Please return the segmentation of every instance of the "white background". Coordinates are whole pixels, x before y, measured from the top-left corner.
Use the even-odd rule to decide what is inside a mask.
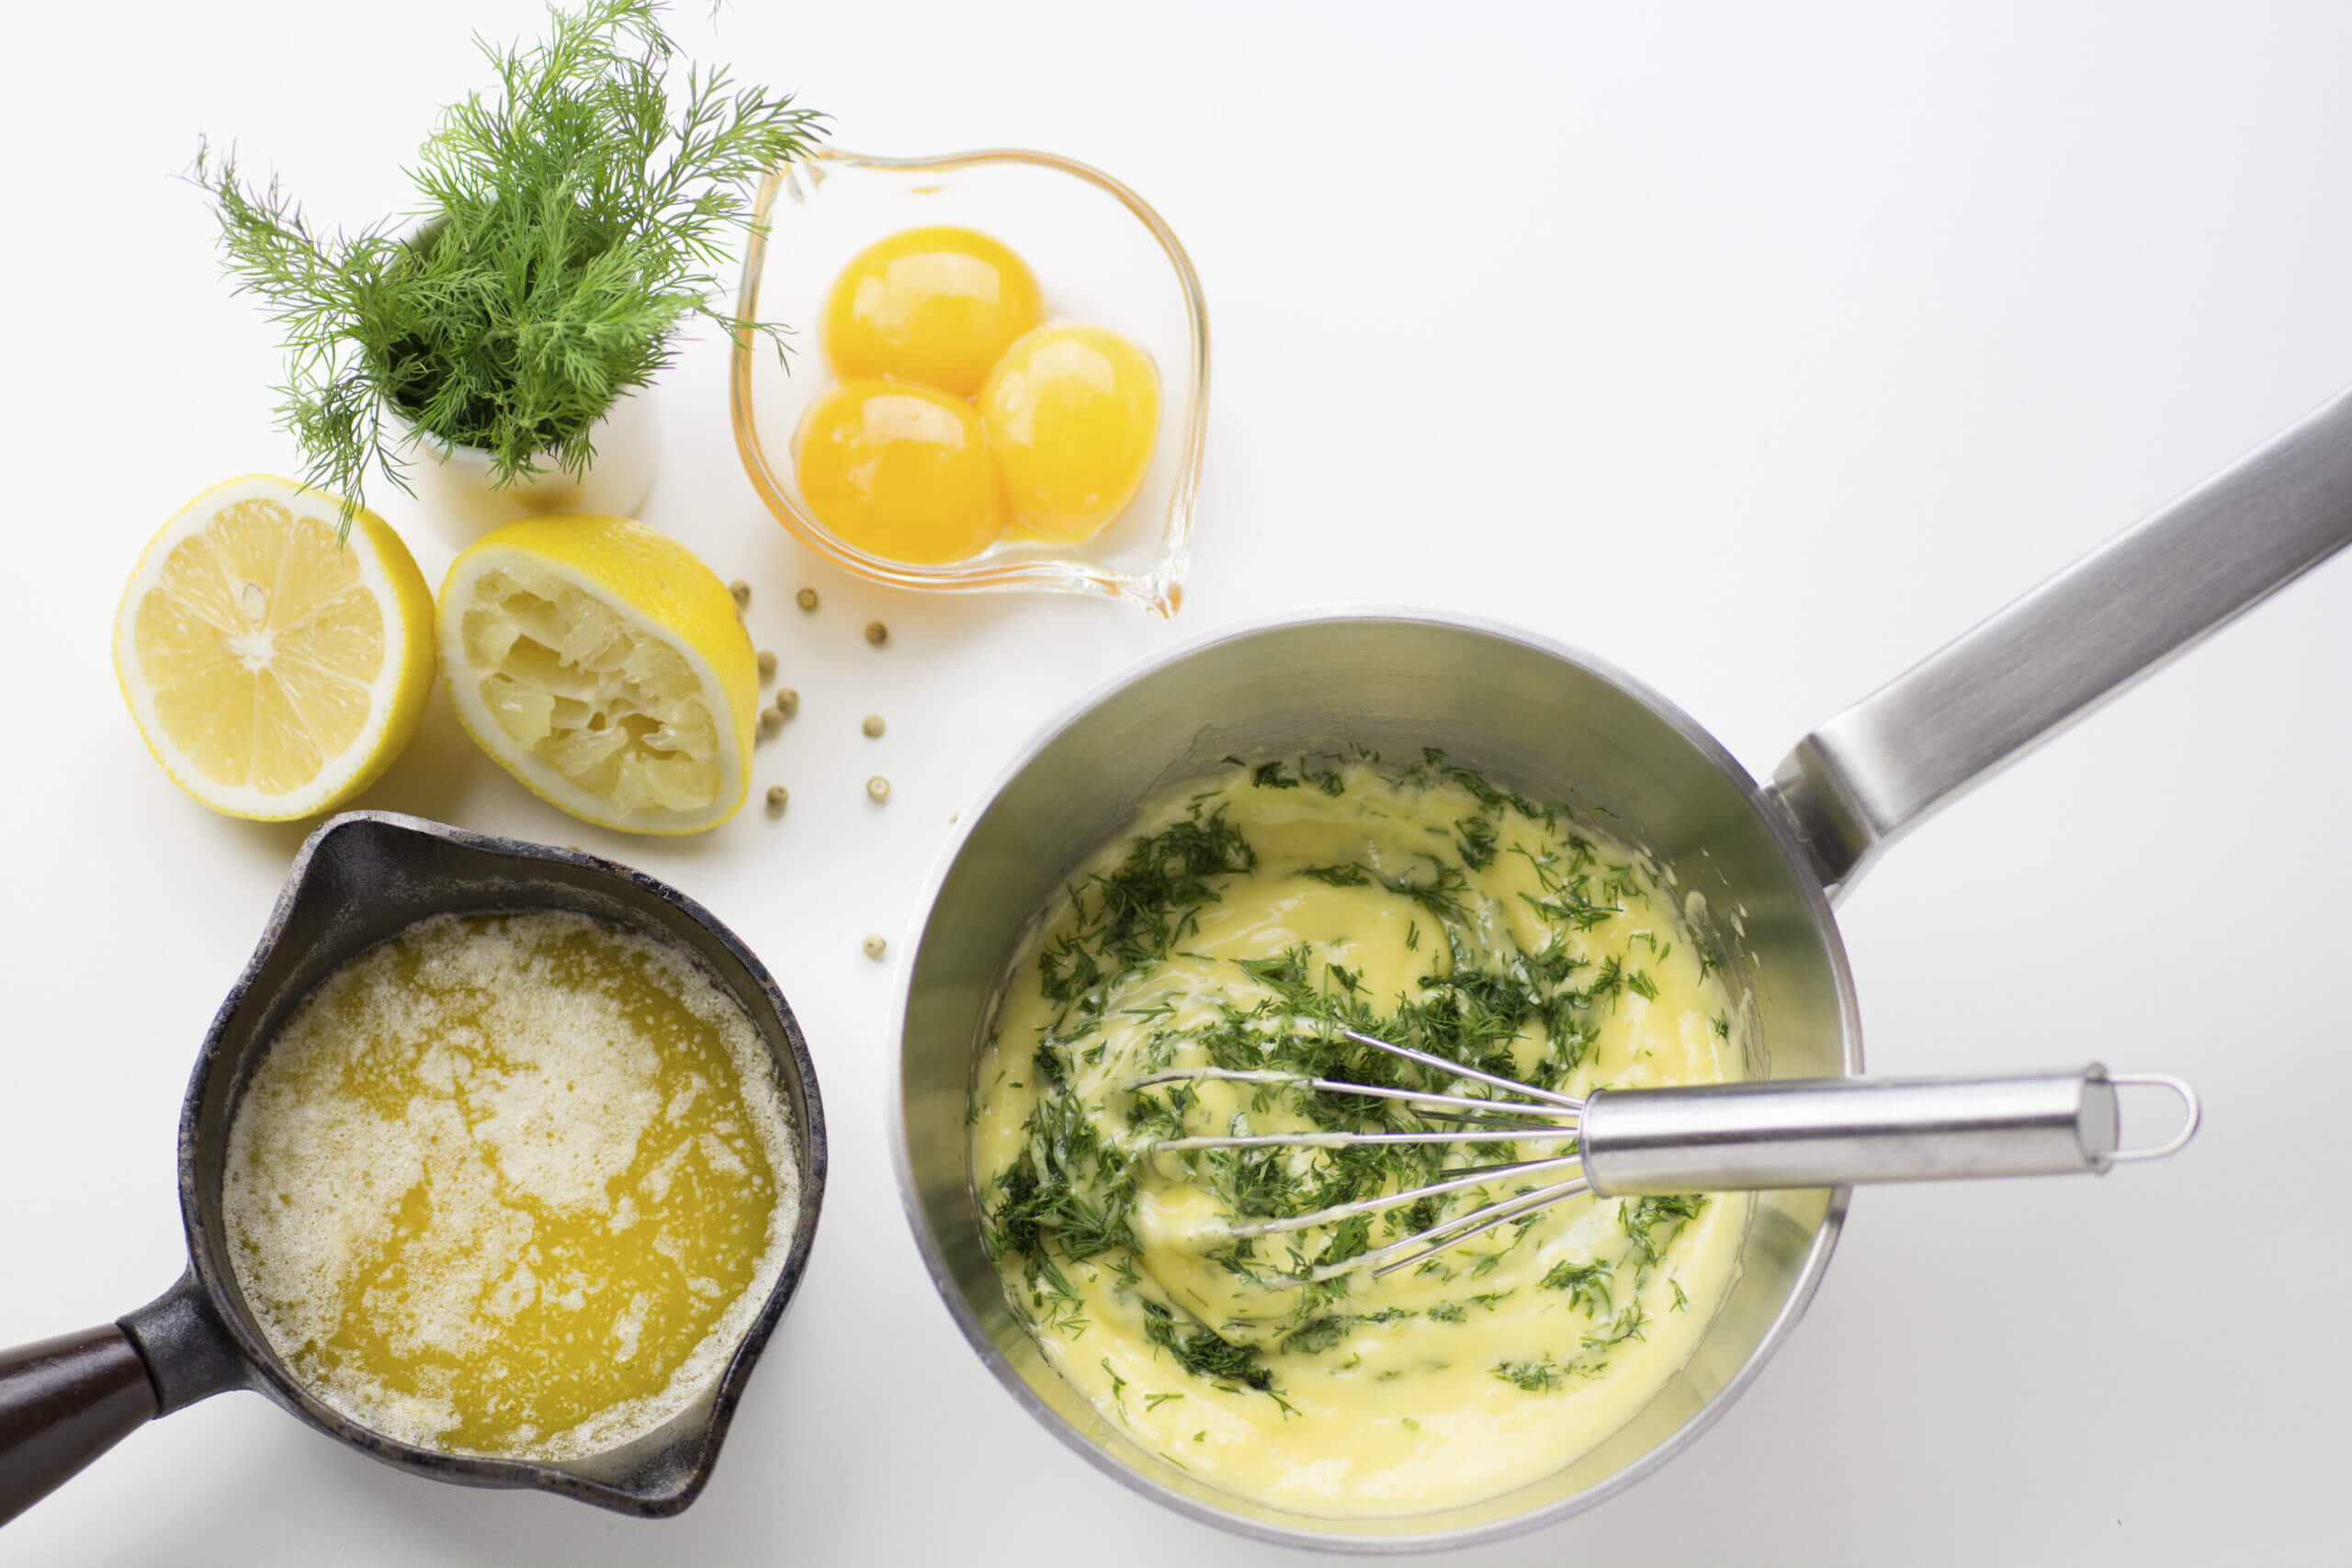
[[[247,1394],[222,1396],[142,1432],[0,1536],[0,1563],[812,1562],[1289,1560],[1164,1513],[1099,1477],[1015,1410],[953,1332],[901,1224],[884,1145],[888,964],[860,956],[867,931],[899,933],[945,834],[1023,738],[1084,687],[1169,640],[1309,601],[1412,599],[1520,622],[1600,652],[1675,696],[1759,773],[1804,728],[2352,379],[2352,14],[2328,5],[1425,6],[758,4],[678,23],[690,47],[831,112],[842,145],[893,153],[1034,145],[1092,161],[1141,190],[1189,244],[1208,294],[1216,359],[1195,572],[1174,626],[1102,603],[892,595],[822,569],[763,513],[726,434],[723,354],[703,340],[661,387],[666,468],[645,514],[757,588],[751,621],[806,705],[758,769],[795,801],[684,845],[604,836],[545,808],[470,750],[438,697],[416,746],[364,803],[615,854],[677,883],[735,926],[776,972],[812,1040],[834,1138],[833,1177],[812,1267],[701,1502],[676,1521],[638,1524],[546,1497],[446,1489],[375,1466]],[[2346,1284],[2340,1133],[2352,1105],[2345,886],[2352,863],[2352,567],[2339,561],[1916,835],[1842,909],[1878,1069],[1943,1072],[2107,1062],[2188,1073],[2210,1096],[2209,1127],[2184,1158],[2104,1179],[1864,1192],[1813,1313],[1748,1397],[1687,1455],[1620,1501],[1464,1562],[2161,1562],[2333,1560],[2340,1550]],[[0,1343],[107,1321],[161,1291],[181,1269],[172,1141],[187,1066],[247,953],[301,832],[218,819],[178,795],[147,757],[114,689],[107,637],[118,592],[148,534],[210,482],[297,461],[272,424],[273,336],[219,280],[202,201],[175,179],[202,131],[277,169],[326,221],[392,212],[432,108],[482,78],[465,37],[536,32],[526,0],[221,0],[210,6],[17,6],[0,112],[0,449],[6,457],[0,764]],[[381,502],[436,582],[450,548],[391,495]]]

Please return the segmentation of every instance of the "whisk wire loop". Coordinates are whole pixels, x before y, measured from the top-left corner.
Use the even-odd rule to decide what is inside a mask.
[[[1581,1177],[1482,1207],[1414,1234],[1361,1258],[1318,1269],[1313,1277],[1319,1281],[1357,1268],[1368,1268],[1374,1278],[1382,1278],[1409,1268],[1508,1223],[1590,1190],[1589,1181]]]
[[[1429,1197],[1492,1184],[1510,1178],[1576,1167],[1580,1163],[1577,1156],[1570,1156],[1481,1167],[1451,1179],[1413,1189],[1336,1205],[1306,1214],[1233,1226],[1224,1233],[1237,1239],[1258,1237],[1315,1227],[1411,1204]]]
[[[1129,1080],[1125,1087],[1136,1090],[1180,1081],[1217,1081],[1270,1086],[1289,1085],[1311,1089],[1320,1092],[1374,1098],[1408,1103],[1417,1109],[1434,1107],[1477,1115],[1511,1115],[1522,1117],[1574,1118],[1581,1112],[1545,1104],[1521,1104],[1487,1098],[1453,1095],[1385,1086],[1368,1085],[1272,1070],[1209,1068],[1167,1070]]]
[[[1511,1161],[1446,1174],[1443,1179],[1291,1216],[1233,1226],[1223,1233],[1235,1239],[1254,1238],[1319,1227],[1523,1177],[1565,1172],[1582,1164],[1577,1148],[1584,1101],[1320,1020],[1292,1019],[1293,1027],[1314,1027],[1456,1078],[1485,1085],[1515,1098],[1493,1098],[1356,1083],[1280,1070],[1204,1067],[1168,1069],[1131,1080],[1127,1087],[1137,1089],[1172,1083],[1210,1081],[1306,1088],[1328,1094],[1351,1095],[1402,1102],[1421,1112],[1472,1123],[1465,1127],[1403,1132],[1322,1131],[1187,1136],[1155,1141],[1153,1155],[1203,1150],[1491,1145],[1568,1142],[1567,1149],[1544,1157]],[[1590,1190],[1588,1179],[1580,1174],[1540,1188],[1523,1190],[1446,1218],[1363,1255],[1314,1268],[1301,1280],[1320,1282],[1363,1269],[1378,1278],[1414,1266],[1513,1220]],[[1499,1117],[1516,1118],[1515,1125],[1496,1126],[1480,1120]]]

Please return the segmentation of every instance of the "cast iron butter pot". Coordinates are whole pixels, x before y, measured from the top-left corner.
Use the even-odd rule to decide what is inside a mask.
[[[1565,1470],[1501,1496],[1434,1513],[1373,1518],[1313,1518],[1215,1490],[1106,1422],[1045,1359],[1010,1303],[983,1246],[965,1123],[975,1063],[1030,915],[1051,905],[1076,867],[1127,829],[1143,802],[1236,756],[1280,756],[1356,745],[1410,760],[1431,745],[1532,796],[1611,811],[1611,827],[1672,865],[1703,937],[1730,957],[1728,981],[1752,1016],[1747,1078],[1851,1077],[1863,1069],[1858,1005],[1831,902],[1909,829],[1977,782],[2352,541],[2352,396],[2338,400],[2028,594],[1798,742],[1768,784],[1754,779],[1716,740],[1667,699],[1593,656],[1512,628],[1418,611],[1311,615],[1222,634],[1159,658],[1091,696],[1026,748],[945,856],[910,938],[899,1000],[896,1154],[908,1216],[937,1289],[976,1350],[1021,1404],[1096,1467],[1156,1501],[1245,1535],[1300,1545],[1363,1551],[1423,1550],[1502,1536],[1577,1512],[1624,1489],[1681,1451],[1750,1383],[1798,1319],[1826,1269],[1848,1201],[1848,1188],[1761,1192],[1744,1239],[1742,1272],[1686,1366],[1627,1424]]]
[[[796,1291],[814,1236],[828,1168],[826,1138],[814,1067],[794,1016],[765,969],[735,936],[694,901],[655,879],[584,853],[484,836],[416,818],[366,811],[333,818],[304,842],[255,953],[211,1023],[190,1081],[178,1132],[178,1182],[190,1267],[170,1292],[114,1325],[0,1353],[0,1522],[14,1517],[141,1425],[227,1389],[255,1389],[327,1434],[395,1468],[470,1486],[537,1488],[641,1517],[683,1510],[703,1488],[750,1371]],[[245,1305],[230,1260],[220,1206],[231,1116],[257,1061],[290,1013],[335,966],[420,919],[440,913],[553,908],[600,917],[681,944],[696,956],[745,1011],[770,1052],[790,1111],[802,1186],[789,1248],[775,1285],[716,1381],[678,1416],[629,1444],[579,1459],[547,1462],[446,1454],[389,1439],[327,1407],[272,1350]]]

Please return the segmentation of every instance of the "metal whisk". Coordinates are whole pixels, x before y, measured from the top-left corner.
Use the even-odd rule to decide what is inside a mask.
[[[1151,1153],[1285,1147],[1324,1149],[1387,1145],[1566,1145],[1551,1155],[1446,1172],[1444,1179],[1297,1215],[1233,1225],[1224,1234],[1237,1240],[1324,1226],[1463,1190],[1536,1179],[1538,1183],[1303,1277],[1318,1281],[1366,1268],[1377,1278],[1415,1265],[1496,1227],[1575,1196],[1657,1195],[2074,1173],[2101,1174],[2113,1164],[2165,1157],[2186,1146],[2199,1127],[2202,1109],[2192,1087],[2170,1074],[2110,1074],[2098,1064],[2075,1071],[1992,1078],[1818,1078],[1560,1094],[1320,1021],[1299,1021],[1510,1098],[1369,1085],[1270,1069],[1176,1068],[1129,1080],[1133,1089],[1201,1080],[1283,1086],[1405,1102],[1423,1116],[1457,1121],[1459,1127],[1377,1133],[1315,1132],[1189,1136],[1154,1142]],[[2144,1147],[2121,1147],[2118,1087],[2160,1087],[2179,1098],[2185,1120],[2170,1139]]]

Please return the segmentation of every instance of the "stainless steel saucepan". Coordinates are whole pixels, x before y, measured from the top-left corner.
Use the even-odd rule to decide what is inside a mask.
[[[1012,1312],[980,1242],[978,1205],[967,1169],[967,1098],[997,994],[1033,913],[1046,908],[1079,864],[1125,830],[1147,798],[1233,754],[1281,754],[1351,742],[1407,759],[1433,745],[1533,796],[1610,809],[1617,828],[1671,863],[1718,918],[1741,910],[1740,930],[1705,930],[1753,1005],[1751,1079],[1856,1076],[1863,1066],[1856,998],[1831,904],[1892,842],[1960,794],[2352,541],[2352,395],[2347,395],[2063,572],[1799,741],[1768,783],[1759,783],[1679,707],[1601,660],[1510,628],[1419,612],[1323,615],[1247,627],[1170,653],[1090,696],[1025,749],[944,857],[911,943],[900,996],[897,1154],[909,1220],[940,1292],[979,1354],[1023,1405],[1107,1474],[1191,1516],[1259,1538],[1325,1548],[1406,1551],[1498,1537],[1589,1507],[1663,1464],[1724,1412],[1787,1336],[1825,1271],[1849,1196],[1844,1187],[1759,1193],[1746,1239],[1741,1277],[1683,1371],[1619,1431],[1563,1471],[1495,1499],[1413,1517],[1347,1520],[1305,1517],[1215,1490],[1133,1443],[1052,1371]]]

